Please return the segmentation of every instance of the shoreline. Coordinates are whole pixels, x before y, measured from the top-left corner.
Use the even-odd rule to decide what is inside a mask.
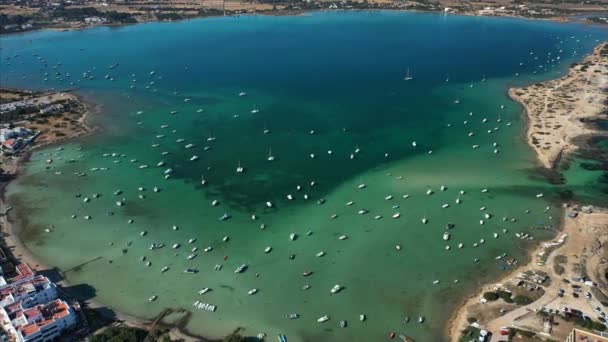
[[[139,24],[154,23],[165,23],[182,22],[194,20],[227,17],[254,16],[298,16],[312,13],[321,12],[354,11],[368,11],[372,12],[381,11],[438,14],[473,17],[496,18],[506,18],[528,20],[547,21],[561,23],[565,23],[578,22],[589,25],[596,25],[603,26],[604,24],[582,19],[576,18],[586,12],[584,9],[569,15],[562,15],[542,17],[538,17],[515,14],[487,14],[470,12],[466,11],[462,12],[446,12],[439,10],[428,10],[416,8],[409,9],[405,8],[386,8],[344,8],[332,9],[322,8],[308,9],[286,10],[285,9],[264,11],[257,11],[241,13],[231,13],[215,15],[204,15],[171,20],[155,19],[148,19],[132,23],[114,23],[88,24],[70,24],[66,27],[59,27],[47,26],[28,30],[0,33],[0,36],[6,36],[31,33],[35,32],[54,31],[62,32],[83,30],[102,27],[113,28],[120,28]],[[592,14],[598,11],[588,11]]]
[[[82,130],[73,134],[42,143],[36,143],[10,162],[2,165],[4,170],[10,172],[10,179],[0,182],[0,213],[5,213],[9,205],[6,198],[6,191],[11,182],[16,180],[22,173],[25,166],[33,153],[40,149],[45,148],[75,140],[101,131],[101,127],[95,126],[90,123],[91,116],[102,112],[102,106],[80,95],[71,93],[83,106],[83,114],[78,120],[82,126]],[[91,309],[108,308],[114,317],[102,317],[110,322],[97,330],[101,331],[114,323],[120,323],[130,327],[135,327],[148,331],[157,326],[167,328],[171,337],[184,342],[211,342],[215,340],[192,334],[176,326],[165,324],[159,321],[152,325],[153,321],[126,314],[119,311],[94,299],[83,300],[64,289],[72,285],[63,277],[55,283],[64,292],[84,303]],[[35,272],[48,271],[52,272],[58,269],[47,264],[31,252],[19,237],[18,226],[9,217],[9,213],[0,215],[0,232],[3,236],[3,246],[10,258],[28,265]],[[9,90],[37,93],[34,91],[12,88],[1,88]],[[158,314],[161,315],[166,309],[174,310],[167,308]]]
[[[551,173],[558,173],[558,169],[572,153],[580,149],[584,149],[589,140],[598,136],[608,136],[608,132],[601,131],[585,122],[585,120],[596,118],[606,111],[608,105],[602,97],[603,87],[607,86],[604,80],[598,81],[597,86],[589,80],[596,68],[588,67],[584,71],[582,66],[591,64],[601,70],[608,66],[608,42],[602,42],[594,48],[592,53],[570,67],[567,74],[563,77],[519,88],[509,88],[508,93],[509,97],[523,106],[526,123],[524,134],[526,141],[535,152],[536,160],[542,171],[547,171]],[[458,341],[462,330],[470,325],[466,318],[471,307],[479,303],[480,296],[485,292],[501,286],[517,274],[539,268],[538,262],[539,256],[545,252],[545,244],[555,241],[562,235],[566,234],[570,237],[577,234],[576,229],[580,226],[572,222],[566,215],[569,205],[565,204],[560,210],[560,221],[558,235],[549,241],[540,241],[527,251],[525,262],[492,280],[479,286],[474,292],[461,299],[445,325],[445,333],[450,341]],[[562,108],[562,117],[559,121],[561,131],[558,149],[542,149],[535,143],[537,134],[541,132],[536,125],[542,125],[544,118],[543,114],[549,111],[554,111],[549,104],[557,102],[560,97],[559,91],[563,87],[565,92],[571,93],[567,87],[571,83],[582,93],[587,96],[599,94],[598,98],[603,101],[597,101],[595,105],[586,106],[578,112],[572,111],[568,108]],[[543,103],[542,109],[534,101],[538,96],[533,90],[548,87]],[[569,237],[568,242],[549,252],[547,259],[555,257],[557,251],[563,248],[571,241]],[[608,213],[603,212],[601,220],[608,218]],[[550,119],[554,119],[554,115],[545,115]],[[534,305],[539,302],[540,298],[529,305]],[[507,313],[494,320],[509,315]],[[529,306],[522,306],[518,309],[524,309]],[[580,78],[585,78],[581,85]]]

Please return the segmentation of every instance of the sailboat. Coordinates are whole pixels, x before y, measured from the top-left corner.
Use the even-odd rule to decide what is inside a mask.
[[[404,78],[404,80],[409,81],[407,80],[412,80],[413,78],[410,73],[410,69],[408,67],[406,74]]]
[[[238,165],[236,171],[238,173],[244,173],[244,169],[245,171],[244,167],[242,167],[240,162],[239,160]]]

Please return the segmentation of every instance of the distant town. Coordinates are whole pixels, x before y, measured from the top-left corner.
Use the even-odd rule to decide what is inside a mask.
[[[72,0],[48,1],[24,0],[10,0],[3,2],[0,6],[0,33],[18,32],[44,28],[65,29],[75,29],[98,25],[119,25],[150,21],[168,21],[210,16],[252,14],[256,13],[273,15],[292,14],[314,10],[376,9],[425,11],[487,16],[505,16],[567,20],[572,16],[580,16],[581,20],[602,24],[608,24],[608,16],[596,14],[608,12],[608,0],[550,2],[538,0],[531,1],[513,0],[484,1],[422,0],[349,0],[345,1],[325,0],[260,0],[252,1],[230,0],[205,0],[193,2],[178,0],[150,1],[110,1]]]

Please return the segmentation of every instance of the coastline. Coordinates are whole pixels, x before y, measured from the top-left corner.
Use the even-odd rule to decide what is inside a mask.
[[[19,237],[18,228],[6,212],[10,207],[6,199],[6,190],[10,183],[19,177],[32,154],[38,150],[100,132],[101,128],[90,123],[91,116],[100,113],[102,109],[101,105],[95,103],[79,95],[70,93],[84,108],[81,116],[78,120],[82,129],[75,133],[31,146],[24,152],[9,163],[2,164],[2,168],[10,174],[10,179],[0,182],[0,213],[6,213],[0,216],[0,232],[3,236],[3,244],[8,255],[13,259],[26,264],[35,272],[56,270],[55,268],[47,264],[31,252]],[[152,321],[125,314],[93,299],[84,301],[90,309],[109,308],[113,317],[103,317],[110,321],[122,323],[130,327],[134,327],[146,330],[153,328]],[[157,326],[170,328],[169,335],[175,339],[186,342],[210,342],[214,341],[200,336],[193,335],[176,327],[157,322]],[[63,279],[55,283],[73,298],[79,297],[64,290],[71,285],[67,280]],[[10,90],[29,92],[28,90],[16,89],[11,88]]]
[[[597,70],[608,70],[608,42],[602,42],[594,48],[592,53],[570,67],[567,74],[563,77],[519,88],[509,88],[508,93],[509,97],[523,106],[527,122],[525,130],[525,139],[535,152],[537,162],[543,170],[555,173],[570,155],[582,147],[588,139],[598,136],[607,136],[608,132],[602,132],[590,126],[585,120],[596,118],[607,110],[608,104],[605,93],[605,87],[608,87],[606,76],[599,75],[596,82],[591,80]],[[495,280],[482,284],[472,293],[464,297],[456,307],[445,326],[445,333],[451,341],[458,341],[464,328],[470,325],[467,320],[470,308],[478,304],[483,293],[500,288],[517,274],[541,268],[549,270],[557,250],[572,248],[582,249],[586,246],[569,246],[571,240],[585,241],[588,237],[582,232],[581,225],[568,218],[567,213],[568,204],[564,204],[561,210],[558,236],[550,241],[541,241],[528,251],[525,263],[501,275]],[[566,243],[546,253],[546,245],[565,235],[569,237]],[[557,109],[552,105],[564,103],[560,99],[572,97],[573,89],[579,96],[576,103],[571,106],[563,105]],[[599,208],[600,212],[597,221],[608,225],[608,213],[605,208]],[[551,148],[543,148],[538,141],[539,132],[542,137],[552,137],[545,146],[552,143]],[[493,320],[507,324],[506,317],[513,318],[513,314],[508,313]],[[537,306],[542,297],[527,306],[523,306],[516,310]],[[554,133],[545,135],[542,129],[548,128],[551,123]],[[492,331],[506,325],[490,324],[488,330]],[[548,261],[541,266],[538,262],[541,257]],[[542,101],[538,102],[540,96]]]
[[[161,23],[180,22],[193,20],[226,17],[253,16],[298,16],[318,12],[345,11],[380,11],[401,12],[424,13],[453,15],[460,16],[495,18],[506,18],[564,23],[575,22],[579,22],[590,25],[605,25],[603,24],[581,19],[574,18],[574,15],[579,15],[586,11],[582,11],[568,15],[561,15],[542,17],[528,16],[520,14],[494,14],[476,13],[473,11],[451,12],[445,12],[442,10],[437,10],[414,8],[405,8],[380,7],[376,8],[341,8],[335,9],[321,8],[285,10],[287,9],[248,12],[242,13],[230,13],[214,15],[204,15],[171,20],[151,19],[147,19],[132,23],[120,23],[82,24],[69,24],[65,27],[48,26],[22,31],[6,32],[0,33],[0,36],[6,36],[36,32],[49,31],[56,31],[61,32],[82,30],[101,27],[113,28],[117,28],[140,24],[151,23]]]

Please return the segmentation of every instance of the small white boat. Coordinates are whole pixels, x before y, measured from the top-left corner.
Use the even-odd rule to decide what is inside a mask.
[[[272,247],[268,246],[264,249],[264,253],[270,253],[272,251]]]
[[[189,242],[190,244],[195,242],[196,240],[196,238],[191,238],[188,240],[188,244]]]
[[[289,236],[289,238],[291,241],[295,241],[293,240],[297,239],[297,234],[293,233],[292,232]]]
[[[348,236],[346,235],[341,235],[339,238],[339,240],[344,240],[348,239]]]
[[[366,315],[364,314],[360,314],[359,316],[359,320],[362,322],[366,320]]]
[[[187,260],[191,260],[194,259],[197,255],[195,254],[191,254],[187,256]]]
[[[166,266],[161,269],[161,273],[163,273],[169,270],[169,267]]]
[[[152,296],[148,298],[150,299],[148,299],[150,302],[155,301],[158,297],[155,295]]]
[[[193,155],[190,159],[190,161],[195,161],[199,159],[199,157],[195,155]]]
[[[267,200],[266,205],[268,208],[272,208],[273,207],[273,203],[269,201],[268,202]]]
[[[172,248],[175,249],[179,248],[181,246],[179,245],[181,244],[177,243],[173,245]]]
[[[276,158],[272,155],[272,151],[270,148],[267,159],[269,161],[274,161],[275,159]]]
[[[367,186],[366,185],[362,183],[363,184],[359,184],[358,187],[358,189],[363,189]]]
[[[339,292],[343,289],[343,286],[342,286],[338,284],[334,285],[330,291],[331,294],[335,294]]]
[[[248,290],[248,295],[253,295],[257,293],[258,291],[258,289],[254,289],[256,288],[252,289],[249,291]]]
[[[323,257],[325,254],[325,252],[321,251],[317,253],[316,256],[317,257]]]
[[[317,319],[317,322],[321,323],[326,322],[330,319],[328,315],[325,315]]]
[[[392,217],[394,219],[398,219],[400,216],[400,214],[401,213],[397,212],[393,214]]]
[[[428,189],[426,192],[427,195],[432,195],[433,194],[433,190],[432,189]]]
[[[199,295],[203,295],[211,290],[210,288],[204,288],[199,291],[198,292]]]
[[[443,239],[444,241],[448,241],[450,238],[450,234],[449,232],[445,232],[443,235]]]
[[[421,220],[423,224],[427,224],[428,223],[428,219],[425,217],[423,218],[421,219],[423,220]]]

